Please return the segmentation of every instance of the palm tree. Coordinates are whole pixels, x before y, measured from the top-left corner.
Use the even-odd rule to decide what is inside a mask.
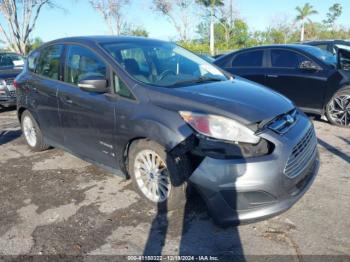
[[[209,8],[210,10],[210,51],[211,55],[214,55],[215,42],[214,35],[214,24],[215,12],[215,8],[218,6],[223,6],[224,4],[225,3],[221,0],[197,0],[197,3],[204,6],[205,8]]]
[[[318,13],[314,8],[313,6],[308,3],[307,3],[302,7],[296,7],[296,10],[298,13],[296,20],[301,22],[301,28],[300,41],[304,41],[305,26],[305,22],[306,20],[310,22],[311,22],[309,16],[316,14],[318,14]]]

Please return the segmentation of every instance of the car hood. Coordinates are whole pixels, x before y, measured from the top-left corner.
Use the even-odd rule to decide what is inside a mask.
[[[165,107],[177,108],[177,110],[189,110],[213,114],[219,114],[236,120],[248,125],[272,118],[290,111],[295,107],[291,101],[283,96],[261,85],[238,77],[234,79],[227,81],[208,83],[170,89],[174,95],[182,98],[181,100],[177,99],[173,99],[160,101],[158,96],[150,98],[157,103],[161,104]]]

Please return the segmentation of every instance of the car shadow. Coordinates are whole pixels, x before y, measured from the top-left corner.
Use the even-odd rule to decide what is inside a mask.
[[[337,137],[349,145],[350,145],[350,140],[339,136],[337,136]]]
[[[16,129],[18,130],[10,130],[0,131],[0,145],[3,145],[12,141],[20,137],[22,133],[20,129]]]
[[[210,255],[222,261],[245,261],[243,249],[237,225],[224,226],[217,226],[208,214],[205,203],[196,191],[193,192],[193,187],[187,187],[187,200],[181,209],[173,211],[164,210],[164,204],[161,210],[158,205],[157,213],[152,222],[143,254],[145,256],[158,256],[167,255],[171,252],[176,255],[189,257],[196,256]],[[229,189],[230,195],[225,196],[230,198],[230,212],[225,214],[237,218],[238,216],[236,209],[237,205],[237,193],[235,187]],[[235,178],[232,174],[232,181],[224,181],[235,186]],[[153,261],[160,261],[162,258],[153,257]],[[236,172],[233,168],[232,172]]]
[[[318,143],[324,148],[335,155],[339,157],[345,161],[349,163],[350,163],[350,156],[347,154],[341,151],[335,147],[329,144],[323,140],[319,138],[318,139]],[[347,139],[343,139],[344,141]],[[349,141],[345,141],[348,142],[349,144]]]
[[[16,110],[16,106],[8,107],[1,107],[0,105],[0,113],[12,111]]]

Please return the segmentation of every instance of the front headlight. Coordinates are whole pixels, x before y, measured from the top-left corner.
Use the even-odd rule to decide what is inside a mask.
[[[256,136],[252,130],[234,120],[224,117],[216,115],[212,115],[202,114],[186,111],[180,111],[179,113],[186,123],[187,123],[199,133],[212,138],[230,141],[246,143],[255,144],[259,143],[260,139],[258,136]]]

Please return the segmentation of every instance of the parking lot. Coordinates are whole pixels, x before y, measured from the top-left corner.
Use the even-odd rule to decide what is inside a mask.
[[[0,255],[39,254],[66,254],[70,255],[85,254],[104,255],[163,254],[167,255],[188,254],[227,256],[238,254],[251,255],[298,255],[292,258],[301,261],[303,255],[350,255],[350,129],[334,127],[323,121],[315,121],[321,159],[321,165],[319,174],[311,188],[299,202],[288,211],[281,215],[263,222],[235,227],[222,228],[214,225],[207,213],[204,205],[198,196],[194,196],[184,210],[158,216],[156,210],[146,209],[136,193],[132,189],[130,182],[87,163],[59,149],[53,149],[39,153],[30,152],[21,134],[14,109],[0,112]]]

